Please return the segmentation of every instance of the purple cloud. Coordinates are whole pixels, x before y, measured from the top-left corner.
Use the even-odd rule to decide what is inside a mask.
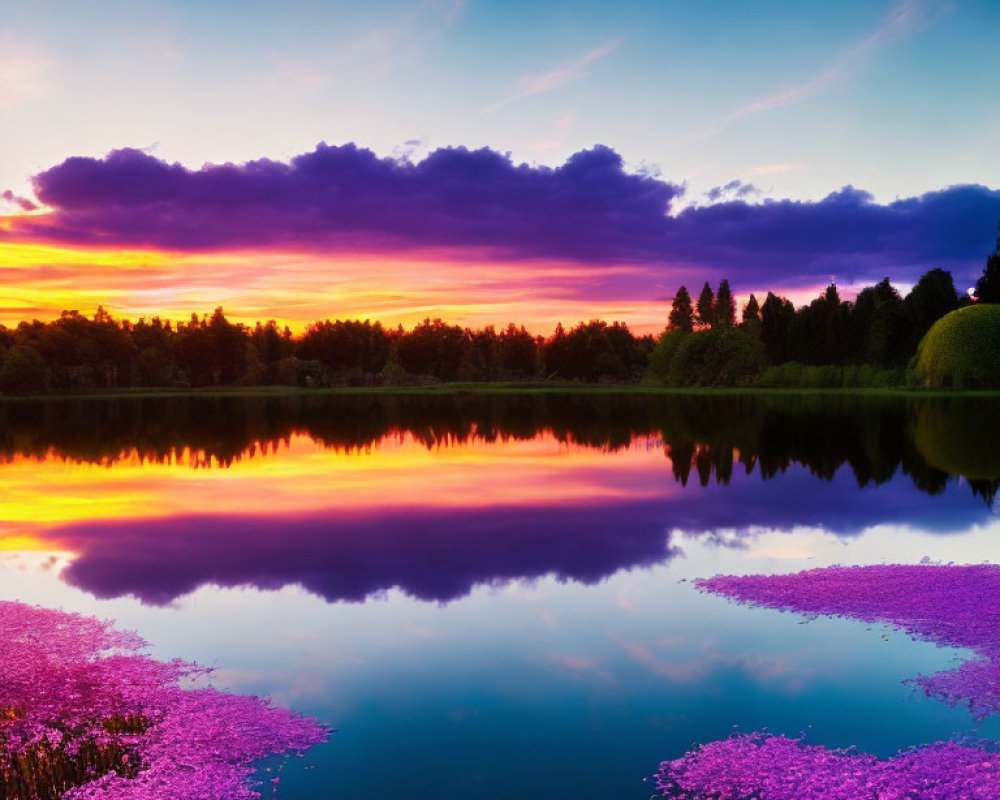
[[[164,162],[139,150],[116,150],[103,159],[71,158],[33,178],[37,198],[56,212],[43,222],[26,221],[21,234],[84,244],[144,246],[186,251],[250,248],[367,251],[482,247],[501,258],[561,258],[598,261],[649,261],[671,200],[682,192],[676,185],[624,172],[621,157],[605,146],[578,152],[556,169],[513,164],[509,157],[488,149],[437,149],[419,163],[383,158],[352,144],[337,147],[322,145],[285,163],[263,159],[243,164],[206,165],[197,171]]]
[[[495,261],[562,260],[587,265],[615,263],[640,267],[639,276],[626,279],[634,291],[655,291],[654,286],[686,272],[728,276],[736,288],[808,286],[835,276],[842,283],[890,277],[906,283],[936,265],[952,270],[962,285],[975,279],[991,251],[1000,210],[1000,190],[977,185],[954,186],[882,205],[850,185],[818,201],[767,200],[760,203],[744,202],[753,185],[734,182],[719,188],[716,197],[733,199],[673,213],[683,188],[654,175],[628,173],[619,154],[604,145],[578,152],[557,168],[516,164],[508,156],[489,149],[436,149],[420,162],[380,157],[357,145],[321,146],[286,163],[264,159],[240,164],[207,165],[195,171],[133,149],[115,150],[102,159],[72,157],[33,178],[36,195],[53,213],[21,219],[2,238],[194,251],[271,248],[317,252],[426,252],[461,251],[463,258],[487,258]]]
[[[29,199],[15,195],[9,188],[0,194],[0,198],[17,207],[26,212],[34,211],[38,209],[38,205]]]
[[[720,201],[728,196],[738,199],[743,199],[755,195],[760,195],[761,191],[753,184],[737,180],[733,180],[724,185],[713,187],[705,193],[708,199],[714,202]]]
[[[842,282],[869,280],[889,274],[894,280],[909,281],[935,265],[951,270],[959,281],[969,281],[981,272],[987,255],[993,250],[996,225],[1000,215],[1000,191],[976,185],[960,185],[880,205],[868,193],[848,186],[816,202],[783,200],[769,200],[757,205],[736,201],[687,209],[671,220],[669,240],[673,254],[691,262],[717,264],[716,272],[731,274],[743,284],[771,280],[785,285],[808,284],[817,279],[835,275]]]
[[[425,601],[447,602],[467,595],[475,586],[551,576],[590,585],[619,571],[663,563],[682,553],[684,537],[702,537],[720,529],[735,530],[737,544],[752,526],[788,531],[802,525],[816,525],[846,538],[878,523],[899,522],[946,534],[988,519],[991,511],[962,487],[951,485],[942,496],[930,497],[900,478],[860,494],[853,476],[843,471],[832,481],[821,481],[797,468],[763,483],[751,476],[737,476],[729,486],[689,487],[677,496],[574,506],[523,504],[503,509],[411,507],[379,511],[328,509],[294,515],[188,514],[160,519],[130,519],[75,523],[55,530],[56,540],[76,554],[61,578],[101,599],[132,595],[149,604],[164,604],[207,584],[275,589],[295,583],[330,602],[356,602],[394,587]]]

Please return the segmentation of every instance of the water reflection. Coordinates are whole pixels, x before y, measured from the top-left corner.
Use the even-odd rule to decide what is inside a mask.
[[[549,575],[590,585],[621,570],[663,563],[683,552],[685,537],[698,536],[738,548],[753,531],[813,526],[845,537],[886,522],[945,532],[964,529],[987,518],[1000,476],[980,453],[996,405],[982,401],[827,398],[520,395],[516,396],[360,396],[95,400],[0,404],[0,437],[3,540],[8,549],[60,550],[70,554],[61,579],[102,599],[132,595],[149,604],[166,604],[207,584],[271,589],[296,584],[329,601],[359,601],[397,587],[417,599],[444,602],[464,596],[477,586]]]
[[[1000,483],[1000,434],[995,425],[997,399],[859,397],[845,396],[686,396],[593,394],[459,395],[370,395],[146,398],[106,400],[78,399],[0,403],[0,455],[8,460],[19,456],[107,464],[135,458],[159,463],[184,458],[196,464],[225,466],[275,447],[300,433],[338,452],[368,450],[389,437],[406,434],[429,447],[504,440],[532,440],[546,433],[563,442],[610,451],[626,448],[637,440],[656,435],[665,443],[676,479],[685,484],[694,473],[703,485],[713,479],[728,483],[736,464],[769,478],[798,463],[818,477],[830,479],[842,466],[848,466],[861,486],[883,483],[901,470],[924,492],[942,491],[949,474],[965,475],[976,492],[990,501]]]

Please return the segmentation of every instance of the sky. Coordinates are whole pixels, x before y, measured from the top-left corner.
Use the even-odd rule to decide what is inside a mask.
[[[546,2],[442,0],[415,2],[0,2],[0,324],[103,305],[117,315],[183,318],[223,305],[231,319],[276,319],[298,330],[321,318],[368,318],[408,326],[428,316],[472,326],[523,322],[536,332],[594,317],[622,320],[642,332],[660,330],[676,288],[728,279],[739,297],[774,290],[802,304],[834,280],[846,295],[887,275],[905,291],[928,268],[948,268],[962,291],[972,286],[995,247],[1000,208],[1000,93],[995,50],[1000,4],[983,0],[865,0],[837,2]]]

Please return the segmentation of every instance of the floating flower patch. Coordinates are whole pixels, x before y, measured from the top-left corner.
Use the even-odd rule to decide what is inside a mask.
[[[259,796],[251,784],[253,761],[269,754],[305,750],[328,737],[328,730],[316,722],[256,697],[227,694],[210,688],[183,688],[191,680],[205,675],[207,670],[182,661],[160,662],[148,657],[144,640],[93,618],[4,601],[0,606],[0,794],[7,800],[63,797],[67,800],[216,800],[250,800]]]
[[[777,576],[721,576],[697,582],[699,588],[745,603],[818,616],[836,616],[889,625],[916,638],[947,646],[969,648],[978,655],[954,670],[912,679],[928,694],[952,704],[966,703],[978,719],[1000,711],[1000,565],[944,566],[923,564],[827,568]],[[656,785],[665,797],[722,800],[996,800],[1000,797],[1000,756],[995,743],[940,742],[908,750],[884,761],[869,755],[832,750],[783,737],[750,734],[708,744],[672,761],[662,762]]]

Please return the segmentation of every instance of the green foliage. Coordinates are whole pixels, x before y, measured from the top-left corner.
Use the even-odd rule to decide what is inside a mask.
[[[5,352],[0,360],[0,391],[16,394],[42,392],[48,388],[48,372],[43,358],[33,347],[20,345],[16,345]]]
[[[649,362],[643,379],[643,383],[652,385],[663,384],[667,382],[671,362],[678,349],[688,334],[684,329],[672,329],[664,332],[657,341],[649,358]]]
[[[951,312],[934,324],[920,342],[913,368],[912,383],[927,389],[1000,389],[1000,304],[978,304]]]
[[[676,386],[733,386],[749,384],[761,371],[765,365],[763,349],[759,341],[740,329],[716,329],[696,332],[685,336],[672,356],[667,376],[667,383]]]
[[[646,367],[652,343],[651,339],[634,337],[623,324],[615,322],[611,325],[599,320],[580,324],[567,333],[560,324],[553,335],[543,346],[541,355],[544,365],[544,375],[564,380],[580,380],[591,382],[638,381]]]
[[[389,359],[379,373],[379,383],[383,386],[412,386],[418,383],[417,379],[408,373],[393,359]]]
[[[756,382],[756,386],[775,388],[791,387],[825,389],[838,388],[898,388],[904,386],[906,375],[905,371],[900,369],[877,369],[868,364],[840,366],[834,365],[805,365],[794,361],[771,366],[766,369]]]

